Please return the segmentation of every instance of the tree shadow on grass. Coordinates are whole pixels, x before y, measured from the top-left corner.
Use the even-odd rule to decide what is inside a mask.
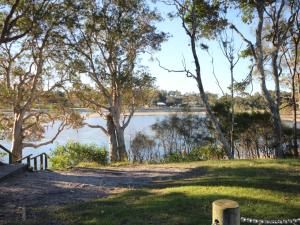
[[[189,179],[187,176],[186,179],[179,179],[171,181],[165,181],[159,182],[152,186],[154,188],[160,188],[175,187],[195,185],[198,186],[223,186],[232,187],[251,188],[282,192],[296,194],[300,194],[300,173],[297,174],[296,171],[288,173],[289,172],[276,168],[267,168],[259,167],[261,168],[246,167],[232,168],[228,167],[214,168],[207,167],[205,168],[201,168],[205,171],[207,171],[208,175],[194,179]],[[193,174],[191,170],[189,174]]]
[[[289,217],[296,217],[300,209],[276,202],[234,196],[234,194],[230,195],[215,194],[211,195],[193,196],[181,192],[161,193],[154,192],[147,190],[137,190],[135,191],[128,191],[113,197],[106,199],[101,199],[91,202],[69,205],[54,211],[49,211],[45,218],[38,220],[34,218],[22,224],[50,224],[106,225],[151,225],[155,224],[174,225],[206,225],[211,224],[211,205],[213,201],[225,198],[235,200],[240,203],[241,211],[241,215],[244,216],[274,219]]]
[[[31,174],[22,179],[16,178],[12,180],[11,184],[4,186],[8,192],[3,191],[1,183],[0,205],[5,202],[28,207],[29,219],[32,218],[29,224],[42,224],[39,219],[45,219],[45,224],[90,224],[139,224],[210,224],[211,202],[220,198],[230,198],[239,202],[247,216],[277,216],[292,215],[299,216],[295,211],[300,211],[299,207],[295,208],[293,204],[268,201],[259,200],[254,198],[238,197],[233,193],[227,194],[217,191],[215,193],[191,195],[192,190],[188,190],[189,186],[216,190],[220,187],[237,188],[247,188],[260,189],[272,192],[281,192],[280,198],[287,194],[298,197],[300,193],[300,174],[295,170],[286,171],[280,168],[254,167],[249,166],[237,167],[207,167],[193,168],[184,172],[161,171],[162,173],[155,171],[156,176],[152,176],[152,172],[147,170],[131,173],[127,171],[117,170],[95,170],[83,169],[83,173],[67,174],[55,172],[35,175]],[[130,191],[112,198],[74,205],[64,208],[64,204],[79,202],[82,198],[91,199],[107,196],[106,192],[119,187],[124,188],[152,188],[154,191],[140,190]],[[184,194],[184,190],[175,193],[176,189],[168,191],[173,193],[159,194],[163,188],[187,188],[188,194]],[[64,183],[75,185],[70,187]]]

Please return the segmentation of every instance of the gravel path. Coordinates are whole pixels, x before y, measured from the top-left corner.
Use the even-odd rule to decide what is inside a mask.
[[[79,168],[66,172],[52,172],[48,171],[42,172],[27,172],[8,179],[0,183],[0,224],[4,223],[9,218],[14,214],[22,215],[22,208],[40,207],[44,207],[48,205],[57,205],[105,197],[111,194],[119,192],[126,188],[137,188],[155,185],[159,182],[169,180],[192,176],[204,172],[200,170],[191,170],[180,168],[164,168],[144,167],[138,166],[136,167],[129,167],[106,169],[99,169]]]

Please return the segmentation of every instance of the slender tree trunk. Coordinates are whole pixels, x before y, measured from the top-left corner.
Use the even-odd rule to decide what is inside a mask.
[[[298,87],[298,107],[300,111],[300,73],[297,73],[297,77]]]
[[[275,137],[275,143],[274,141],[275,149],[275,157],[280,158],[284,157],[283,149],[282,144],[282,126],[279,107],[280,107],[281,102],[280,85],[280,83],[278,69],[278,51],[276,50],[272,55],[272,63],[273,73],[272,71],[274,82],[275,80],[275,102],[271,102],[268,104],[273,105],[272,110],[274,129]]]
[[[255,143],[256,147],[256,153],[258,160],[260,157],[260,153],[258,140],[257,139]]]
[[[298,157],[298,151],[297,134],[297,110],[296,95],[295,78],[295,73],[292,78],[292,95],[293,113],[293,146],[294,156],[297,157]]]
[[[231,159],[233,158],[231,152],[230,146],[222,130],[219,122],[216,117],[212,111],[209,103],[208,102],[207,96],[204,90],[203,84],[202,82],[200,64],[196,49],[195,37],[193,34],[191,37],[190,35],[191,48],[194,60],[195,60],[196,73],[196,77],[195,78],[197,82],[200,95],[201,99],[202,100],[208,117],[212,123],[213,127],[214,127],[216,132],[217,138],[221,143],[222,144],[228,158]]]
[[[14,122],[13,126],[12,143],[11,150],[13,158],[13,163],[16,163],[17,160],[22,158],[22,151],[23,145],[22,147],[23,141],[22,127],[23,119],[23,113],[16,112],[18,113],[14,113]]]
[[[234,66],[232,60],[230,63],[231,79],[231,125],[230,140],[231,156],[233,159],[234,157],[234,147],[235,149],[234,142],[234,124],[235,120],[234,115],[234,91],[233,87],[234,83],[234,76],[233,72]]]
[[[282,141],[282,133],[281,120],[279,110],[280,97],[279,78],[278,70],[277,65],[277,58],[278,56],[275,51],[272,56],[272,68],[273,76],[275,83],[276,103],[273,99],[266,85],[266,77],[264,67],[264,56],[262,42],[262,34],[264,19],[264,1],[258,1],[257,6],[258,15],[259,19],[257,28],[256,33],[256,46],[257,50],[256,59],[256,66],[260,74],[260,84],[262,92],[267,102],[272,115],[274,132],[274,141],[275,155],[278,159],[283,157]]]

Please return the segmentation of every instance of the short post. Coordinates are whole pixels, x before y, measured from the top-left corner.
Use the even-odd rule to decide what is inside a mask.
[[[40,157],[40,169],[42,172],[43,168],[43,154],[41,154]]]
[[[28,156],[27,159],[27,165],[29,169],[30,166],[30,156]]]
[[[34,157],[34,171],[37,171],[37,157]]]
[[[45,170],[49,169],[48,168],[48,159],[47,154],[44,154],[45,158]]]
[[[12,153],[9,153],[9,164],[12,164],[13,160]]]
[[[217,200],[212,203],[212,224],[215,225],[240,225],[240,213],[239,204],[236,202],[231,200],[223,199],[219,199],[221,200]]]

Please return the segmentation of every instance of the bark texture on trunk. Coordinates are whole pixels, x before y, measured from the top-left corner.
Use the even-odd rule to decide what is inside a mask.
[[[22,153],[23,135],[22,130],[23,120],[24,114],[19,112],[15,112],[17,113],[14,113],[14,122],[13,126],[12,143],[11,150],[13,157],[13,163],[14,163],[18,162],[16,161],[22,158]]]
[[[116,130],[117,139],[118,143],[118,149],[119,161],[128,161],[128,157],[125,144],[124,131],[122,127],[118,127]]]
[[[115,130],[114,123],[111,115],[110,114],[106,116],[107,122],[107,129],[109,141],[109,154],[110,160],[111,162],[115,162],[118,161],[119,157],[118,153],[117,142]]]

